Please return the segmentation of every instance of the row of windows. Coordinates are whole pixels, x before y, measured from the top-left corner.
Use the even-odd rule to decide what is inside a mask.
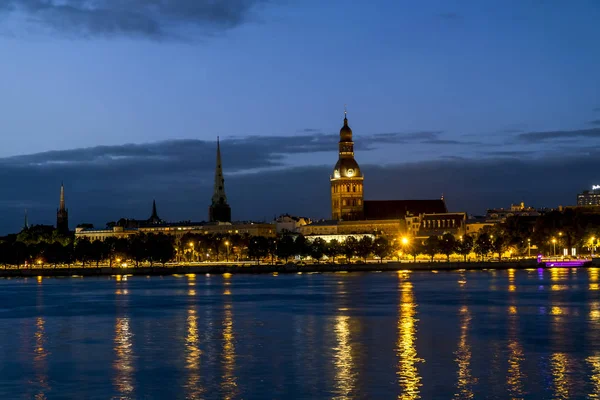
[[[342,199],[342,206],[360,206],[362,205],[362,201],[363,200],[354,198],[355,199]],[[334,200],[333,202],[333,206],[334,208],[338,208],[340,204],[340,200]]]
[[[423,221],[423,228],[452,228],[456,227],[456,220],[452,219],[454,220],[429,220]]]
[[[347,184],[345,185],[338,185],[332,186],[332,193],[351,193],[349,192],[356,193],[360,193],[362,190],[362,185],[352,184],[353,185]]]

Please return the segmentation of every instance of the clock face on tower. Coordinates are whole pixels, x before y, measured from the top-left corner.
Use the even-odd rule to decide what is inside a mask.
[[[354,169],[350,168],[348,169],[347,170],[346,174],[349,178],[350,177],[354,176]]]

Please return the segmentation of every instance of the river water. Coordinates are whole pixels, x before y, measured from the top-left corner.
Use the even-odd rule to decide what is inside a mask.
[[[331,399],[570,398],[600,398],[600,298],[598,268],[513,271],[354,273],[208,276],[0,279],[0,399]]]

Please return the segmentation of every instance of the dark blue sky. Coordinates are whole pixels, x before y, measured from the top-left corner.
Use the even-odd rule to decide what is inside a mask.
[[[476,212],[522,200],[549,206],[574,200],[574,192],[599,181],[590,171],[598,168],[596,153],[600,140],[600,3],[596,0],[569,2],[533,0],[507,1],[282,1],[236,0],[218,2],[199,0],[171,0],[166,6],[155,0],[98,0],[94,9],[77,0],[5,0],[0,6],[0,110],[0,163],[7,167],[0,175],[2,186],[20,188],[0,198],[0,230],[18,229],[24,205],[42,222],[51,222],[57,186],[63,178],[75,196],[70,205],[76,223],[91,220],[97,224],[129,214],[147,214],[151,197],[161,198],[166,219],[204,219],[210,196],[210,177],[214,163],[213,142],[217,134],[223,138],[224,166],[228,183],[255,181],[258,186],[270,173],[274,182],[289,183],[292,172],[322,168],[324,181],[313,186],[300,175],[293,185],[319,197],[321,202],[300,202],[268,195],[274,203],[259,211],[265,198],[256,198],[256,208],[242,189],[227,186],[236,218],[263,218],[268,211],[328,216],[327,179],[336,157],[335,136],[340,127],[344,104],[348,104],[349,119],[360,147],[356,156],[367,172],[367,197],[425,198],[445,193],[454,209]],[[477,162],[502,166],[575,160],[579,162],[589,157],[583,172],[564,177],[572,187],[545,197],[534,181],[517,190],[513,178],[500,183],[504,194],[487,197],[485,188],[464,187],[446,180],[435,185],[391,172],[395,190],[386,192],[369,173],[369,166],[391,170],[441,163],[444,170]],[[122,171],[106,180],[99,166]],[[108,196],[119,184],[128,189],[125,196]],[[177,171],[170,172],[161,162],[177,164]],[[153,161],[157,171],[143,165]],[[190,191],[188,199],[176,195]],[[188,150],[198,146],[197,155]]]

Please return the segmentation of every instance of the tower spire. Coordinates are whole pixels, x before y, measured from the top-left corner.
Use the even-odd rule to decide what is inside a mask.
[[[64,188],[64,184],[61,180],[60,202],[60,206],[59,210],[63,212],[65,211],[65,197]]]
[[[224,180],[221,157],[219,136],[217,138],[217,146],[216,163],[214,183],[214,188],[211,205],[209,209],[209,220],[212,222],[231,222],[231,209],[227,202],[227,198],[225,192]]]
[[[224,184],[224,180],[222,168],[221,154],[220,149],[220,141],[218,136],[217,138],[217,145],[216,164],[214,184],[214,188],[212,200],[212,205],[219,204],[227,204],[227,200],[225,192]]]
[[[344,104],[344,125],[347,126],[347,106],[348,105]]]
[[[158,219],[158,217],[156,203],[155,198],[153,201],[152,214],[151,218],[154,219]]]

